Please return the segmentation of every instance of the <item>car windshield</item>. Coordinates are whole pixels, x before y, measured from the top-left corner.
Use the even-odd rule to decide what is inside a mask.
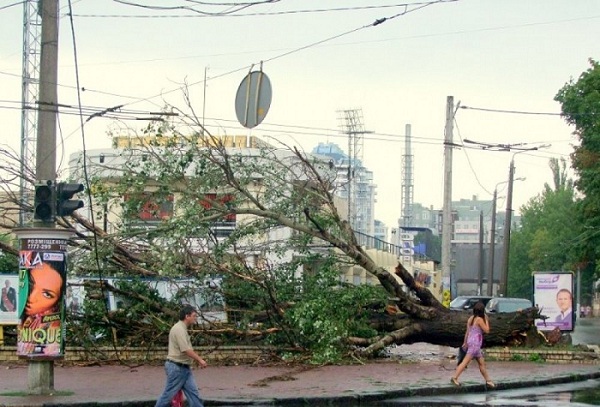
[[[468,303],[468,298],[466,297],[458,297],[453,300],[452,300],[450,304],[450,308],[461,308]]]
[[[532,307],[531,301],[524,299],[508,299],[494,299],[489,302],[486,306],[486,311],[491,312],[499,312],[504,313],[513,312]]]
[[[532,304],[528,301],[525,300],[521,301],[512,301],[504,303],[500,303],[498,308],[500,313],[501,312],[513,312],[525,309],[530,307],[531,305]]]

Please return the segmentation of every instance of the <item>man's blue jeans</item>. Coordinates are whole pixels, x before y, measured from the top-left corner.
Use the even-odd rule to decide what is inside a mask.
[[[193,407],[204,407],[194,377],[190,368],[176,364],[170,361],[165,361],[165,371],[167,376],[167,380],[164,391],[156,403],[154,407],[169,407],[173,398],[179,390],[182,390],[187,400],[188,406]]]

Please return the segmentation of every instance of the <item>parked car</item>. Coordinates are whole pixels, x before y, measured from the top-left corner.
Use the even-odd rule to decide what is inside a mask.
[[[482,302],[485,306],[493,297],[489,296],[459,296],[452,300],[449,307],[452,310],[469,310],[473,308],[478,302]]]
[[[527,299],[518,298],[500,297],[493,297],[487,304],[485,310],[489,313],[507,313],[514,312],[526,309],[532,307],[532,302]]]

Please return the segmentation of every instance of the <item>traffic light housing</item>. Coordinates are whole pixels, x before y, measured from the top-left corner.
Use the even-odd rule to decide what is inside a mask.
[[[55,221],[55,186],[52,180],[42,181],[35,184],[34,193],[34,221],[40,221],[46,223],[50,223]]]
[[[77,193],[84,191],[84,185],[77,183],[68,183],[62,182],[57,184],[56,191],[56,216],[69,216],[76,210],[85,206],[83,200],[71,199]]]

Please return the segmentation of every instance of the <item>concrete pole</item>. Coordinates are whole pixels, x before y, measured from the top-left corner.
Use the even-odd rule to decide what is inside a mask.
[[[574,314],[575,312],[576,317],[575,321],[577,321],[580,315],[581,303],[581,271],[579,265],[576,271],[576,280],[577,284],[576,291],[576,302],[575,307],[573,310]]]
[[[502,265],[502,270],[500,276],[500,294],[505,297],[507,296],[507,287],[509,263],[510,241],[512,210],[512,198],[514,178],[514,155],[510,162],[508,182],[507,200],[504,224],[503,260]]]
[[[49,180],[55,183],[56,177],[56,132],[58,108],[57,89],[58,41],[59,0],[44,0],[39,3],[41,7],[41,47],[39,97],[37,132],[36,159],[36,181]],[[54,392],[54,360],[34,360],[28,359],[28,389],[31,394],[48,394]],[[54,228],[54,223],[50,223],[38,226]]]
[[[512,214],[513,210],[512,205],[512,200],[515,169],[514,161],[517,154],[538,150],[542,148],[550,147],[550,143],[518,151],[513,154],[510,162],[508,182],[507,203],[505,216],[504,231],[503,257],[501,273],[500,274],[500,292],[503,296],[507,296],[507,287],[509,266],[510,244],[510,239],[512,219]],[[517,180],[523,180],[526,178],[517,178]]]
[[[477,293],[479,295],[483,295],[483,287],[484,265],[483,247],[484,239],[484,224],[483,219],[484,219],[482,210],[480,212],[479,227],[479,236],[478,265],[479,269],[478,270],[478,281],[477,288],[478,286]]]
[[[453,96],[447,96],[446,115],[445,137],[444,150],[444,196],[442,220],[443,225],[442,230],[442,278],[443,298],[446,303],[452,298],[451,287],[451,249],[452,227],[452,155],[454,108],[454,100]]]
[[[487,295],[492,297],[493,293],[493,280],[495,245],[495,238],[496,216],[497,187],[494,190],[492,206],[492,214],[490,236],[489,250],[488,259],[487,282]]]
[[[36,180],[56,180],[56,132],[58,107],[57,90],[58,35],[59,0],[45,0],[38,3],[42,6],[41,15],[42,30],[41,37],[40,76],[36,157]]]

